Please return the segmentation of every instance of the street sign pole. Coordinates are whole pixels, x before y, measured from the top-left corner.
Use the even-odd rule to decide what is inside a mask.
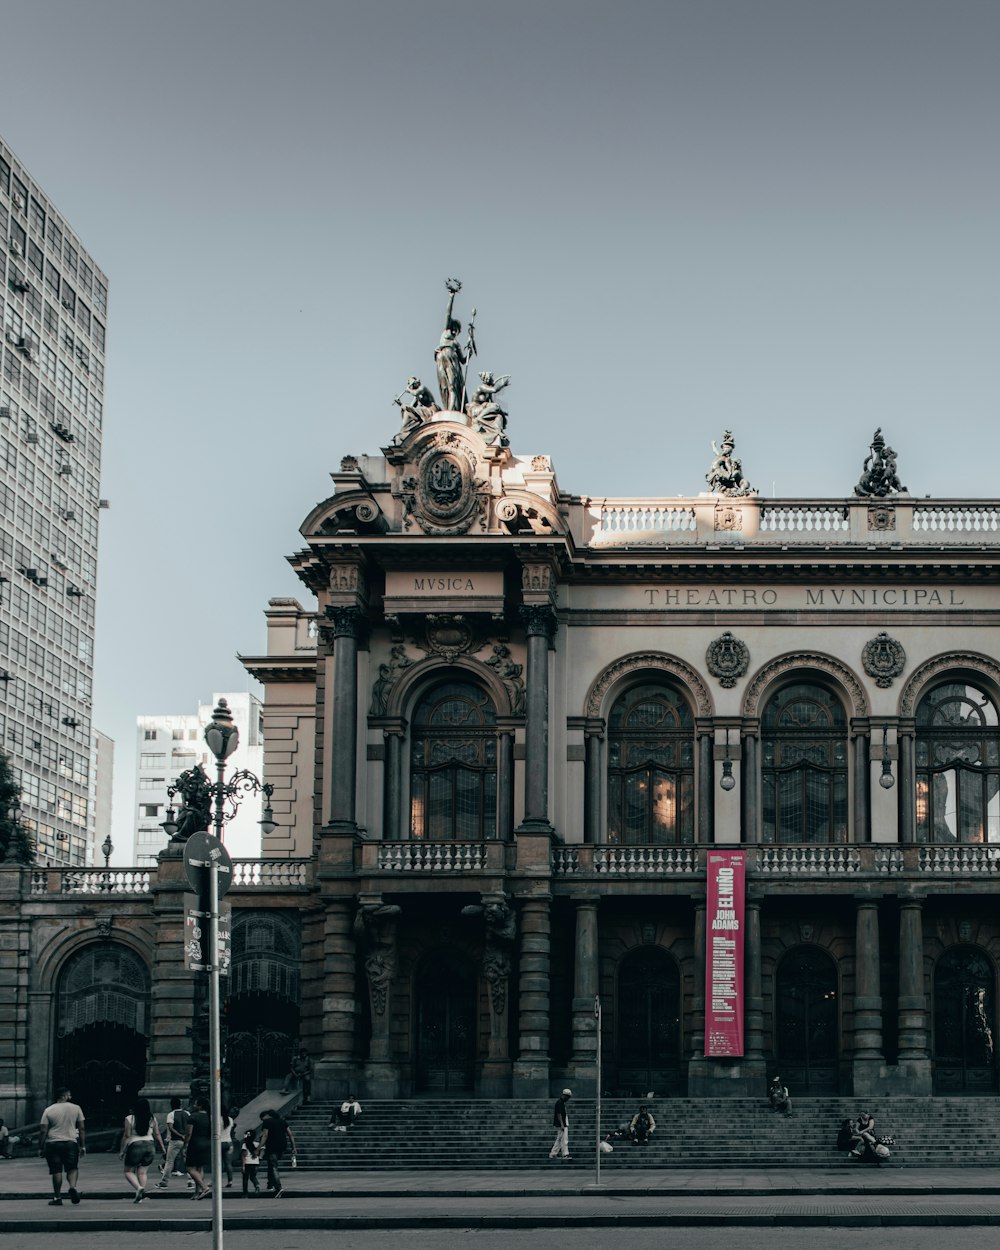
[[[601,1180],[601,1094],[602,1090],[601,1079],[601,1039],[602,1025],[601,1004],[599,994],[595,999],[596,1049],[596,1114],[595,1183],[600,1186]]]
[[[220,997],[219,904],[218,860],[213,857],[208,870],[209,884],[209,1048],[210,1070],[210,1113],[212,1128],[212,1214],[213,1250],[222,1250],[223,1246],[221,1074],[220,1034],[221,1024]]]

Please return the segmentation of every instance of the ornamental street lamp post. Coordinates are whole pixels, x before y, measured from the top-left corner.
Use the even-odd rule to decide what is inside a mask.
[[[104,859],[104,872],[102,882],[102,889],[106,891],[110,890],[110,882],[109,861],[114,849],[110,834],[105,837],[100,849]]]
[[[215,758],[217,767],[216,781],[210,786],[212,801],[211,824],[214,828],[213,851],[209,852],[207,866],[207,970],[209,977],[209,1089],[212,1130],[212,1202],[213,1250],[222,1250],[223,1240],[222,1192],[221,1055],[220,949],[219,936],[219,864],[221,860],[229,861],[222,845],[225,824],[236,815],[242,797],[250,793],[264,795],[264,805],[259,823],[265,835],[277,828],[270,802],[273,786],[263,783],[249,770],[238,770],[227,780],[225,774],[227,761],[239,746],[239,734],[226,700],[220,699],[204,732],[205,742]],[[171,837],[179,830],[174,810],[171,806],[162,826]],[[171,801],[178,788],[170,787],[167,794]],[[204,911],[206,904],[202,902],[199,910]]]

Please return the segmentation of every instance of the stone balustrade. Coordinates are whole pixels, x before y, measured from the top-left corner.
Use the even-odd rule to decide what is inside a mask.
[[[907,877],[927,881],[966,878],[1000,877],[1000,845],[804,845],[746,846],[748,875],[778,883],[784,880]],[[501,875],[515,869],[516,845],[498,842],[365,842],[357,848],[356,870],[363,875]],[[554,846],[549,865],[554,879],[613,879],[690,878],[704,877],[707,847],[655,845],[616,846],[572,843]],[[31,896],[89,895],[96,898],[151,895],[155,868],[66,868],[32,868],[30,875]],[[313,887],[314,861],[302,860],[236,860],[233,865],[234,892],[304,890]]]
[[[770,500],[757,496],[730,498],[712,495],[675,499],[589,499],[574,519],[578,542],[593,547],[648,545],[842,545],[939,546],[993,543],[1000,534],[1000,504],[986,501],[916,501],[909,496],[869,499],[824,500],[810,499]]]

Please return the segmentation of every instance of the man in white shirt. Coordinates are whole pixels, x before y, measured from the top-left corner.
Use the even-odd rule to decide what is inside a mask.
[[[48,1205],[62,1206],[61,1190],[64,1170],[67,1178],[69,1198],[74,1205],[79,1203],[80,1195],[76,1187],[80,1155],[85,1153],[85,1119],[81,1107],[70,1101],[71,1091],[67,1086],[56,1090],[56,1101],[43,1111],[40,1123],[39,1154],[47,1160],[52,1182],[53,1196]]]
[[[184,1144],[189,1117],[189,1113],[182,1105],[181,1099],[175,1095],[171,1100],[171,1108],[166,1117],[167,1131],[166,1152],[161,1172],[161,1178],[156,1187],[160,1189],[167,1189],[169,1182],[169,1177],[175,1174],[180,1175],[179,1160],[184,1150]]]

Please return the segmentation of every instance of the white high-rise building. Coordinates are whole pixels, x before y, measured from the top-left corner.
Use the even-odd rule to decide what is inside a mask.
[[[34,836],[39,863],[81,865],[92,862],[95,790],[91,712],[100,489],[107,297],[108,283],[60,213],[7,146],[0,139],[0,313],[3,319],[0,372],[0,745],[9,758],[21,787],[22,819]]]
[[[200,764],[214,783],[216,773],[215,761],[204,740],[204,731],[220,698],[226,699],[239,733],[239,747],[227,762],[227,777],[244,768],[261,778],[263,762],[262,705],[256,697],[248,693],[214,694],[211,703],[201,704],[195,714],[137,716],[136,831],[133,863],[150,866],[169,840],[161,825],[170,802],[167,791],[181,773]],[[261,846],[260,802],[250,794],[242,802],[235,817],[226,824],[224,837],[227,848],[234,858],[259,858]]]

